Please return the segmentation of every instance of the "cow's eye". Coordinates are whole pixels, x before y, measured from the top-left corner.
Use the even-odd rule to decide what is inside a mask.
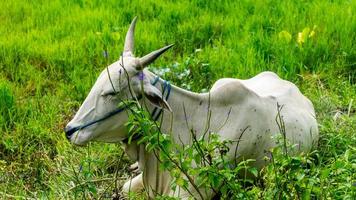
[[[118,94],[117,92],[111,91],[109,92],[103,92],[101,95],[105,97],[106,96],[114,96]]]

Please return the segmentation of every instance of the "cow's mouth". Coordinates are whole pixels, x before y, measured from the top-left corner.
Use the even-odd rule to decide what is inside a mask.
[[[72,127],[68,126],[66,127],[65,127],[64,131],[67,139],[70,140],[71,140],[71,138],[75,132],[79,131],[80,127]]]
[[[70,136],[67,136],[67,132],[66,135],[67,139],[71,142],[70,143],[76,146],[86,146],[89,142],[90,140],[85,139],[80,136],[82,136],[86,134],[82,131],[84,130],[76,130],[72,132]]]

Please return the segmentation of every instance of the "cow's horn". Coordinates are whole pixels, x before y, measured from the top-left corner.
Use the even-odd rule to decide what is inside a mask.
[[[147,66],[160,56],[162,54],[173,46],[175,45],[173,44],[166,46],[160,49],[154,51],[150,53],[139,59],[141,66],[143,67]]]
[[[137,17],[134,17],[134,18],[131,23],[126,35],[124,47],[124,52],[127,53],[131,53],[129,54],[133,55],[134,47],[134,36],[135,28]]]

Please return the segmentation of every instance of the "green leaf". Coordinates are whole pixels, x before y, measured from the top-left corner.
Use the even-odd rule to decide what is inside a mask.
[[[175,183],[179,186],[183,187],[186,183],[186,182],[182,177],[178,177],[177,179],[176,177]]]
[[[258,170],[255,168],[250,168],[248,169],[250,173],[251,172],[254,176],[255,177],[259,176],[258,175]]]

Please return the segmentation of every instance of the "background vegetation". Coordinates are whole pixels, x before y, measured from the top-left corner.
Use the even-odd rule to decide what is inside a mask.
[[[233,1],[223,0],[211,1],[195,0],[191,1],[135,0],[126,1],[104,0],[100,1],[68,0],[34,0],[28,1],[10,0],[0,2],[0,186],[0,198],[41,198],[46,199],[109,198],[129,175],[127,171],[128,162],[119,145],[94,143],[83,148],[74,147],[68,143],[62,130],[86,96],[98,74],[107,64],[101,52],[108,48],[110,62],[117,60],[123,47],[123,40],[129,24],[135,15],[139,17],[136,32],[136,55],[143,55],[166,44],[175,43],[175,47],[152,65],[151,69],[178,86],[195,91],[206,91],[218,79],[224,77],[249,78],[264,70],[274,71],[284,78],[296,83],[304,94],[311,99],[315,106],[321,134],[316,159],[312,160],[314,173],[305,173],[306,181],[314,181],[322,193],[313,192],[318,198],[350,199],[355,197],[356,167],[356,23],[356,0],[312,1],[249,0]],[[267,178],[265,186],[257,185],[252,188],[259,195],[272,193],[274,180]],[[277,171],[281,179],[277,182],[284,184],[283,171]]]

